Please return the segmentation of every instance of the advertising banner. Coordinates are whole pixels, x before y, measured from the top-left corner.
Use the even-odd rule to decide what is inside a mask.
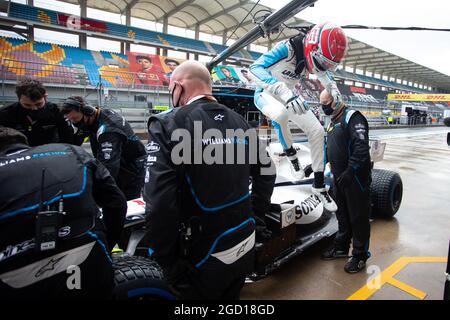
[[[388,100],[409,101],[426,101],[439,102],[443,102],[450,101],[450,94],[388,94]]]
[[[163,67],[161,62],[160,56],[152,54],[137,53],[133,52],[129,52],[128,56],[130,71],[136,73],[136,84],[140,84],[158,86],[168,86],[169,80]]]

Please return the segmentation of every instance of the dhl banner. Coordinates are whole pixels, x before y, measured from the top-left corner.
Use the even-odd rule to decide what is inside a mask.
[[[445,102],[450,101],[450,94],[388,94],[387,98],[388,100],[409,101],[426,101],[441,102]]]

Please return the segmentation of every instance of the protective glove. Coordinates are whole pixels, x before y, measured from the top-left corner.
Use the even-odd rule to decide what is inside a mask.
[[[304,100],[304,99],[298,96],[295,96],[293,97],[287,101],[286,106],[286,108],[292,110],[295,114],[300,115],[304,114],[305,113],[309,110],[309,106],[307,104]]]
[[[257,225],[255,228],[255,237],[256,242],[261,243],[263,243],[268,241],[272,238],[272,234],[271,230],[268,229],[267,226]]]
[[[339,91],[338,92],[334,92],[333,98],[335,103],[335,109],[338,109],[342,103],[343,102],[342,97]]]
[[[260,243],[264,243],[272,238],[272,233],[267,227],[264,220],[264,214],[255,214],[254,217],[256,224],[255,228],[255,232],[256,242]]]
[[[337,179],[337,185],[342,189],[348,188],[352,183],[354,178],[354,170],[350,167],[348,167]]]

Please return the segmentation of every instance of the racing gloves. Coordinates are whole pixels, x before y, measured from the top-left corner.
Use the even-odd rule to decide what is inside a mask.
[[[326,72],[315,73],[318,79],[325,88],[332,96],[335,103],[335,109],[337,109],[343,101],[342,98],[341,94],[338,88],[336,83],[333,78],[332,74],[330,72],[326,71]]]

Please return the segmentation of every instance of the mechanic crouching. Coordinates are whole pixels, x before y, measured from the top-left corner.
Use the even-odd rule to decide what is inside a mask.
[[[18,131],[0,126],[0,299],[9,299],[102,299],[111,297],[114,283],[113,272],[109,252],[118,240],[122,229],[127,208],[126,199],[105,167],[79,147],[65,144],[51,144],[35,147],[29,147],[25,136]],[[101,214],[99,207],[103,209]]]
[[[96,108],[90,105],[84,98],[77,96],[73,96],[65,100],[60,108],[62,112],[78,129],[77,134],[83,137],[89,136],[92,151],[94,155],[109,171],[119,187],[123,192],[128,200],[140,198],[144,180],[145,149],[144,146],[134,132],[130,125],[123,117],[112,110]]]
[[[252,270],[254,261],[255,221],[253,213],[262,218],[269,208],[275,179],[275,170],[264,148],[259,144],[255,129],[248,130],[254,135],[254,141],[236,134],[228,135],[226,131],[240,129],[244,131],[250,129],[248,123],[239,115],[213,98],[209,71],[201,64],[193,61],[186,61],[173,71],[169,86],[174,108],[167,112],[152,116],[149,120],[149,137],[146,179],[144,190],[149,229],[150,246],[153,252],[152,257],[161,265],[170,288],[181,299],[238,299],[247,274]],[[249,150],[256,145],[256,160],[251,164]],[[207,161],[208,154],[215,155],[217,161]],[[249,180],[252,176],[252,192],[249,194]]]
[[[369,140],[369,129],[367,119],[358,111],[347,108],[344,103],[335,104],[332,95],[325,90],[320,94],[320,103],[325,114],[332,117],[327,132],[327,159],[330,163],[333,180],[334,197],[338,207],[336,214],[338,221],[339,229],[332,247],[322,254],[322,259],[329,260],[340,258],[347,258],[351,241],[353,245],[352,255],[345,265],[344,270],[349,273],[355,273],[363,270],[370,255],[369,248],[370,226],[369,222],[370,210],[370,200],[371,166]]]
[[[36,80],[27,80],[18,81],[15,91],[19,101],[13,104],[0,108],[0,126],[10,127],[19,131],[27,137],[30,146],[36,146],[51,143],[62,143],[81,144],[81,141],[76,140],[73,128],[68,121],[65,120],[63,116],[59,111],[57,105],[48,101],[48,95],[45,88],[42,83]]]

